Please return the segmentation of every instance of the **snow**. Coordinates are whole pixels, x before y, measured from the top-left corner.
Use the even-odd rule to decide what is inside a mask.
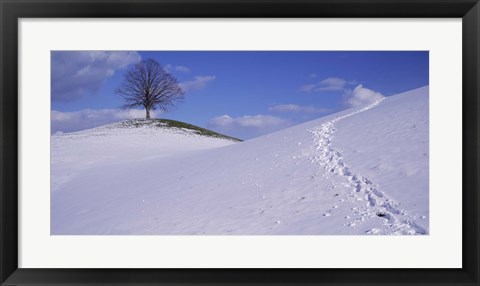
[[[62,182],[66,181],[73,176],[79,176],[81,172],[94,166],[97,167],[106,164],[106,169],[110,164],[120,165],[127,165],[134,162],[154,159],[197,150],[208,149],[233,144],[234,141],[197,135],[189,129],[173,128],[160,128],[145,124],[143,120],[137,120],[141,127],[126,126],[125,122],[132,122],[131,119],[87,130],[71,133],[56,132],[51,138],[51,158],[52,162],[51,191],[54,192],[62,187]],[[164,127],[165,123],[160,123]]]
[[[121,129],[111,126],[52,136],[51,234],[135,234],[184,235],[195,234],[216,235],[221,234],[242,235],[275,234],[301,235],[332,234],[380,235],[401,234],[429,234],[428,183],[428,86],[412,91],[381,99],[369,105],[350,109],[244,142],[235,143],[229,140],[201,136],[182,131],[142,128]]]

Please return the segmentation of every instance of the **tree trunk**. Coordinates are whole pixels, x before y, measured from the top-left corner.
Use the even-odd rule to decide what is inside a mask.
[[[148,107],[146,107],[146,119],[150,119],[150,108]]]

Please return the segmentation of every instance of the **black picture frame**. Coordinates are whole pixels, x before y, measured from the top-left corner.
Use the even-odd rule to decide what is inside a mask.
[[[479,160],[478,152],[479,102],[480,5],[477,0],[262,0],[255,1],[245,0],[120,0],[116,1],[100,0],[0,0],[1,29],[0,86],[0,197],[1,201],[0,224],[0,277],[1,285],[51,285],[156,284],[163,285],[186,284],[221,285],[246,284],[301,285],[305,284],[326,285],[332,284],[353,285],[441,285],[479,285],[479,226],[478,207],[480,203],[478,194]],[[462,166],[463,226],[462,269],[32,269],[18,268],[18,96],[18,18],[102,18],[147,17],[218,17],[274,18],[363,17],[384,18],[462,18],[463,72],[462,114],[463,142]],[[438,249],[438,255],[442,255],[442,249]]]

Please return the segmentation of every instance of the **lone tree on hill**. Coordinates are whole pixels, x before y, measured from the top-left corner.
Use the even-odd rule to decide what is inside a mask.
[[[124,108],[144,107],[146,111],[146,118],[150,119],[150,111],[158,108],[164,111],[168,111],[172,107],[174,107],[176,102],[183,100],[184,92],[180,86],[176,78],[164,70],[162,66],[156,61],[152,59],[143,60],[132,67],[125,73],[122,83],[115,93],[121,96],[125,101]]]

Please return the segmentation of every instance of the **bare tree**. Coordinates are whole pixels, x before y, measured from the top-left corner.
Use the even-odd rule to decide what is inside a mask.
[[[123,80],[120,86],[115,92],[125,100],[124,108],[144,107],[146,111],[146,118],[150,119],[150,111],[158,108],[164,111],[168,111],[172,107],[174,107],[176,102],[183,100],[184,92],[178,83],[177,79],[163,69],[163,67],[156,61],[152,59],[143,60],[132,67],[125,73]]]

